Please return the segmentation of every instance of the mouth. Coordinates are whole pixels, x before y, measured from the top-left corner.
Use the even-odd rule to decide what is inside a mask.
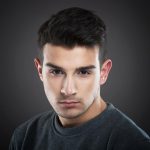
[[[79,106],[79,101],[73,100],[72,100],[66,99],[68,100],[63,100],[58,103],[63,107],[68,108],[73,108],[77,107],[78,104]]]

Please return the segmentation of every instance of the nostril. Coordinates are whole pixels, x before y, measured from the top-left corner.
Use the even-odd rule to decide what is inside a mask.
[[[62,88],[60,92],[62,92],[60,93],[66,96],[71,95],[75,95],[76,93],[75,89],[66,89],[68,88],[64,89],[66,88]]]

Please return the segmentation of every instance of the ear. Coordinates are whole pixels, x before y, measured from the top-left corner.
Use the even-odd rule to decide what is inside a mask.
[[[112,67],[112,61],[109,59],[107,59],[103,64],[101,68],[100,77],[100,85],[103,85],[106,81],[108,77],[110,71]]]
[[[42,65],[39,59],[37,58],[34,59],[35,66],[38,72],[39,78],[40,76],[41,81],[43,81],[42,69]]]

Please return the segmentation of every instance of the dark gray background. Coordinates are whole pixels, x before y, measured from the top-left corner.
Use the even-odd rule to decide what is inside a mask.
[[[0,149],[4,150],[8,148],[9,141],[15,127],[37,114],[50,109],[50,106],[45,96],[43,89],[42,84],[38,78],[38,76],[34,66],[33,60],[37,55],[37,31],[40,25],[52,14],[60,10],[68,7],[77,6],[96,11],[106,23],[108,30],[108,43],[107,47],[109,51],[109,55],[113,62],[113,67],[108,80],[107,84],[102,87],[102,92],[103,98],[111,102],[130,117],[142,128],[150,135],[150,120],[149,116],[150,110],[149,104],[150,104],[150,58],[150,8],[148,2],[144,1],[140,2],[123,0],[118,1],[98,0],[43,0],[39,1],[35,0],[29,1],[1,0],[0,5],[0,83],[0,142]]]

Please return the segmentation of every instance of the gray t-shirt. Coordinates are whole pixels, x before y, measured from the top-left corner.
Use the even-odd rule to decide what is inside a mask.
[[[10,150],[150,150],[150,137],[130,119],[120,111],[111,104],[107,102],[107,107],[101,114],[89,121],[81,125],[75,127],[67,128],[63,128],[59,123],[57,114],[54,111],[43,113],[26,122],[20,126],[15,130],[10,143]]]

